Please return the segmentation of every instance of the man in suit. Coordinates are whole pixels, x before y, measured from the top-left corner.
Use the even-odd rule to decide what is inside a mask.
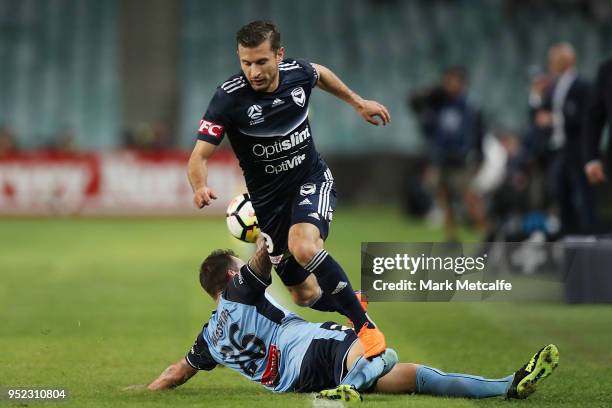
[[[584,135],[585,171],[589,181],[593,184],[597,184],[605,182],[607,178],[604,161],[606,166],[610,166],[612,157],[612,143],[608,143],[608,147],[604,158],[599,151],[599,147],[605,124],[612,125],[612,57],[600,65],[595,83],[592,90],[591,96],[586,114],[586,119],[584,129]]]
[[[549,143],[552,159],[549,173],[554,196],[559,206],[563,234],[577,234],[592,233],[594,224],[594,216],[593,193],[584,173],[581,138],[590,87],[586,81],[579,77],[576,71],[576,55],[572,45],[565,43],[561,43],[549,48],[549,70],[555,79],[553,85],[544,100],[541,109],[536,112],[536,124],[542,128],[548,128],[551,132]]]

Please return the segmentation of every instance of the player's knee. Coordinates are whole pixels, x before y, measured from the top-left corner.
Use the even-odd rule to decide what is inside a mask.
[[[316,244],[316,243],[306,239],[295,239],[289,241],[289,250],[298,263],[302,266],[306,265],[316,255],[320,249]]]
[[[293,301],[296,305],[303,307],[309,307],[313,305],[321,296],[321,290],[317,287],[312,288],[308,287],[295,288],[288,288]]]

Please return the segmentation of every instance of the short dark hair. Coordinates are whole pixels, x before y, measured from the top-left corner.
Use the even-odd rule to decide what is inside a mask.
[[[275,24],[269,21],[258,20],[249,23],[241,28],[236,34],[236,38],[237,44],[247,48],[253,48],[258,46],[269,39],[270,42],[271,50],[275,52],[281,47],[281,36]]]
[[[213,252],[201,263],[199,277],[201,286],[211,297],[215,297],[218,293],[224,289],[227,284],[227,272],[233,265],[235,261],[231,257],[238,257],[232,250],[226,249],[224,250],[220,249]]]

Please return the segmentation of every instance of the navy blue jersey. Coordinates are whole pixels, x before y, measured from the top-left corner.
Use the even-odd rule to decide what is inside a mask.
[[[246,265],[241,268],[240,273],[232,278],[222,294],[216,310],[197,336],[193,346],[186,356],[186,362],[198,370],[212,370],[218,363],[228,367],[276,392],[311,389],[316,382],[310,372],[325,371],[318,375],[324,378],[334,377],[334,363],[341,363],[349,347],[357,339],[353,331],[331,323],[312,323],[305,321],[276,303],[264,290],[272,281],[262,279]],[[313,355],[312,349],[322,343],[327,347],[343,351],[338,358],[330,352],[322,354],[330,356],[319,362]],[[341,375],[336,375],[337,383]]]
[[[327,168],[315,148],[308,119],[308,107],[312,88],[316,85],[318,78],[317,72],[309,62],[292,59],[284,59],[279,66],[279,87],[273,92],[255,92],[242,72],[234,75],[218,87],[199,126],[198,139],[218,145],[226,133],[240,163],[255,210],[276,202],[282,202],[295,195],[305,180],[315,174],[322,174]]]

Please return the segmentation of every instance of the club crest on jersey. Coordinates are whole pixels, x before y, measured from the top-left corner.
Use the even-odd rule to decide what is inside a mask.
[[[298,106],[303,107],[304,107],[306,99],[306,96],[304,91],[302,87],[297,87],[299,88],[296,88],[291,91],[291,95],[293,100]]]
[[[313,183],[307,183],[303,185],[302,184],[300,191],[300,195],[305,196],[313,194],[316,192],[316,185]]]

